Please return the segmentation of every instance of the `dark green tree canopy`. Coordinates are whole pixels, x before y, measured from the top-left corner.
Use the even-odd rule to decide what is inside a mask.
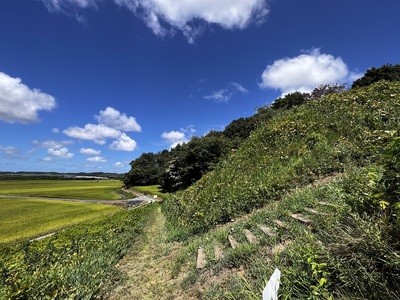
[[[372,67],[365,72],[364,76],[358,79],[353,82],[352,87],[353,88],[371,85],[373,83],[381,80],[396,81],[400,81],[400,64],[394,65],[388,64],[386,64],[379,68]]]

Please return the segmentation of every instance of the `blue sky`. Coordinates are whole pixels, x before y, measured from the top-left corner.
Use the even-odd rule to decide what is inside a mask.
[[[325,1],[309,0],[299,1],[277,0],[16,0],[0,0],[0,171],[111,172],[123,173],[130,170],[129,162],[145,152],[157,152],[213,130],[221,130],[233,120],[254,114],[256,108],[270,103],[280,95],[298,90],[309,91],[323,83],[350,83],[369,68],[400,63],[400,40],[398,36],[400,28],[400,1],[352,0]]]

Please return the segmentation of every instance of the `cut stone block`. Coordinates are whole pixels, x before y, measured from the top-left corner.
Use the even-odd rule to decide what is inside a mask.
[[[292,214],[291,217],[307,225],[311,225],[313,222],[312,220],[308,219],[302,215],[300,214]]]
[[[286,223],[280,220],[277,220],[277,219],[273,221],[277,226],[282,228],[286,228],[288,227]]]
[[[271,237],[274,237],[275,235],[272,230],[272,229],[266,226],[261,224],[257,224],[257,227],[267,235]]]
[[[199,247],[198,250],[197,260],[197,264],[196,268],[199,269],[201,269],[205,267],[206,263],[206,259],[204,249],[201,247]]]
[[[221,245],[217,244],[215,244],[214,247],[214,251],[215,259],[218,260],[222,258],[223,256],[223,249]]]
[[[253,244],[257,243],[257,239],[251,231],[247,229],[243,229],[245,230],[243,231],[245,235],[245,236],[249,243]]]
[[[329,214],[321,212],[311,208],[304,208],[306,211],[316,215],[326,216],[330,215]]]
[[[233,249],[235,249],[239,244],[232,235],[229,235],[228,238],[230,244]]]

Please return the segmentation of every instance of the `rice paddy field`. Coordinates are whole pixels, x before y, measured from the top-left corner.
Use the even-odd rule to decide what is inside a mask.
[[[114,192],[122,187],[122,182],[118,180],[45,180],[40,179],[36,180],[0,180],[0,195],[27,196],[38,197],[61,198],[75,199],[96,200],[115,200],[119,199],[118,193]]]
[[[114,206],[101,204],[93,202],[62,201],[56,199],[103,200],[115,200],[119,198],[115,191],[121,187],[122,183],[116,180],[6,180],[0,180],[0,243],[7,243],[23,239],[29,239],[60,230],[69,226],[109,215],[118,212],[120,208]]]

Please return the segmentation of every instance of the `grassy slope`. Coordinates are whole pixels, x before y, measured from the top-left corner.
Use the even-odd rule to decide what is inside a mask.
[[[176,227],[186,228],[190,232],[203,232],[219,223],[223,223],[263,206],[279,198],[289,190],[314,181],[319,178],[333,173],[344,172],[353,166],[367,165],[376,160],[387,141],[386,131],[399,129],[400,118],[400,83],[393,83],[380,82],[367,88],[352,90],[339,95],[331,95],[319,100],[311,101],[304,105],[279,114],[255,131],[239,150],[221,168],[206,175],[198,182],[183,192],[177,194],[167,200],[165,212],[169,223]]]
[[[181,286],[188,294],[204,299],[259,299],[264,285],[276,266],[282,271],[282,284],[280,290],[280,299],[326,299],[330,297],[337,299],[400,299],[400,248],[397,240],[398,228],[392,227],[384,219],[357,213],[358,201],[368,201],[368,168],[373,167],[379,176],[379,168],[374,168],[389,140],[389,131],[400,129],[400,83],[380,82],[369,87],[349,91],[340,95],[333,95],[280,114],[258,129],[235,155],[219,169],[209,174],[190,188],[168,199],[164,209],[173,238],[187,239],[175,263],[174,274],[177,278],[183,275]],[[196,269],[196,259],[199,247],[206,253],[205,268]],[[300,213],[312,221],[312,225],[305,225],[290,216],[294,213]],[[257,242],[253,244],[246,240],[243,229],[249,229],[256,236]],[[269,227],[275,235],[271,238],[259,230],[259,224]],[[236,238],[240,246],[233,249],[228,240],[229,234]],[[286,223],[285,227],[278,226],[273,220],[280,220]],[[217,255],[216,247],[222,249],[222,258]],[[309,213],[310,207],[321,214]],[[320,182],[319,186],[310,186],[311,182]],[[191,236],[194,232],[203,233],[197,236]]]

